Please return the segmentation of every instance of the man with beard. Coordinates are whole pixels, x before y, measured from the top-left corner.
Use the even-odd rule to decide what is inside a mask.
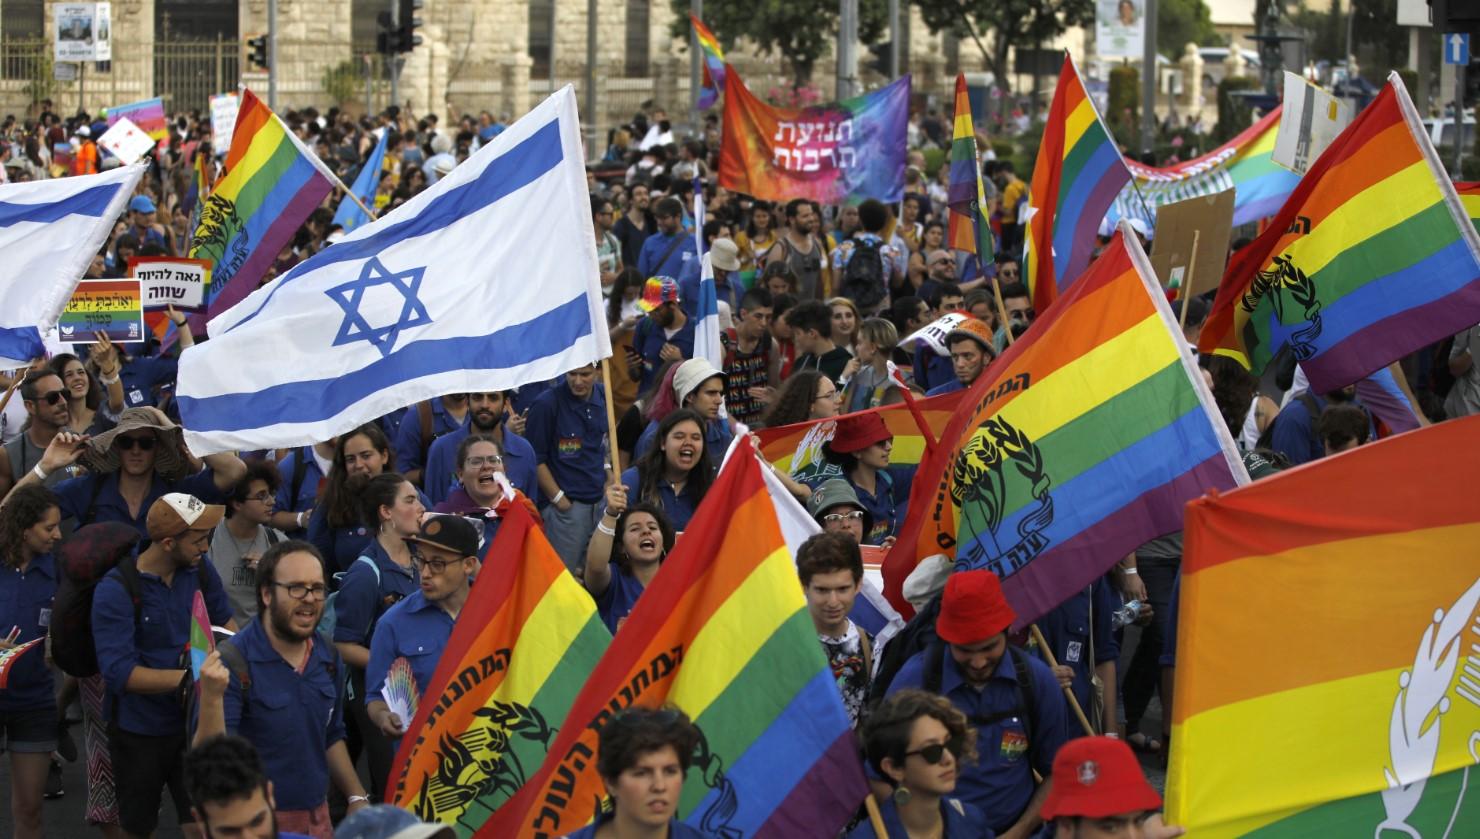
[[[460,428],[436,438],[427,454],[424,491],[434,506],[445,501],[457,484],[456,454],[462,441],[471,434],[491,436],[497,443],[503,460],[504,472],[513,485],[531,499],[538,499],[537,464],[532,446],[521,436],[506,428],[503,421],[507,415],[511,393],[495,392],[469,394],[469,419]]]
[[[181,825],[193,819],[183,784],[183,760],[186,744],[186,720],[179,697],[191,674],[180,666],[181,652],[189,647],[192,609],[196,592],[202,593],[211,622],[235,630],[231,605],[213,565],[204,559],[212,530],[223,518],[224,508],[181,493],[167,493],[151,503],[146,519],[150,545],[135,557],[125,558],[98,583],[93,595],[91,626],[98,666],[106,686],[104,705],[108,720],[108,736],[118,804],[119,826],[130,836],[151,836],[158,824],[162,792],[168,785]]]
[[[330,779],[346,795],[350,813],[368,804],[368,798],[349,758],[345,743],[343,663],[333,643],[316,632],[328,591],[323,560],[311,543],[291,539],[270,547],[258,563],[256,586],[259,615],[235,636],[222,642],[202,665],[199,718],[193,742],[199,748],[225,732],[241,736],[257,748],[271,785],[269,798],[279,827],[316,837],[333,836],[326,797]]]
[[[636,267],[643,244],[655,229],[656,223],[649,210],[649,187],[643,183],[633,184],[630,190],[625,214],[612,226],[612,232],[621,243],[622,264]]]
[[[0,449],[0,485],[8,489],[37,466],[48,445],[58,432],[68,427],[71,421],[67,390],[58,376],[47,368],[26,373],[18,391],[29,420],[24,430]],[[59,470],[48,475],[43,485],[50,488],[68,477],[67,471]]]
[[[644,391],[649,388],[656,373],[666,362],[691,358],[694,352],[695,322],[686,315],[681,306],[679,286],[676,280],[668,276],[655,276],[647,279],[637,306],[648,315],[637,324],[633,340],[633,347],[644,363],[639,387]]]
[[[477,572],[478,535],[472,523],[463,517],[454,515],[434,515],[424,520],[418,535],[406,538],[413,548],[413,561],[419,572],[419,590],[395,605],[382,616],[371,644],[371,657],[367,671],[367,708],[370,719],[387,737],[395,739],[403,735],[411,721],[402,719],[389,708],[382,695],[386,676],[395,658],[407,658],[419,689],[427,688],[470,590],[470,579]]]
[[[194,815],[209,839],[304,839],[302,834],[282,832],[274,813],[274,784],[265,776],[260,759],[250,743],[239,737],[221,735],[195,746],[186,756],[186,777]]]
[[[657,230],[643,243],[636,265],[642,276],[649,277],[661,275],[675,277],[681,276],[687,263],[698,258],[693,236],[683,230],[683,205],[677,198],[665,197],[657,203],[655,211]]]

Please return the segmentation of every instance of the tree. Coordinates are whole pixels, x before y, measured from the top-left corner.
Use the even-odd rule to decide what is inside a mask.
[[[764,55],[779,55],[790,63],[793,86],[799,88],[810,81],[817,62],[827,54],[838,38],[838,0],[754,0],[754,2],[724,2],[706,6],[702,19],[728,51],[740,37],[748,38]],[[859,0],[859,38],[862,43],[872,43],[879,38],[887,23],[887,0]],[[690,43],[690,0],[669,0],[676,16],[671,29],[672,36]]]
[[[1223,44],[1223,39],[1216,31],[1211,21],[1208,7],[1203,0],[1157,0],[1157,45],[1160,52],[1175,62],[1180,57],[1187,43],[1194,43],[1200,46],[1214,46]]]
[[[932,32],[950,31],[960,38],[974,40],[982,51],[987,68],[992,72],[999,87],[1006,93],[1009,77],[1008,54],[1011,47],[1035,47],[1049,42],[1070,27],[1093,24],[1094,16],[1094,0],[912,0],[921,10],[923,19]]]

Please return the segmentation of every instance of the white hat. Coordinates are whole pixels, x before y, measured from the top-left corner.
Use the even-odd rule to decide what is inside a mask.
[[[737,244],[729,238],[717,238],[711,245],[711,263],[714,268],[727,271],[737,271],[741,268]]]
[[[723,373],[714,367],[707,359],[701,357],[687,360],[681,363],[675,371],[673,379],[673,389],[678,404],[682,406],[686,397],[698,388],[706,380],[716,377],[722,377]]]

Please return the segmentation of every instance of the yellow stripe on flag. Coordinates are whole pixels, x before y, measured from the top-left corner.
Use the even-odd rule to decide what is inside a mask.
[[[596,611],[593,599],[569,574],[559,574],[529,616],[514,647],[505,681],[500,687],[498,695],[508,697],[521,697],[525,705],[534,697],[560,663],[561,656],[571,645]],[[511,602],[506,608],[512,608],[516,605]]]
[[[1434,183],[1426,161],[1421,160],[1352,197],[1315,226],[1309,234],[1300,236],[1288,245],[1287,252],[1295,263],[1309,276],[1315,275],[1339,255],[1361,245],[1365,240],[1415,216],[1442,200],[1442,195]]]
[[[1070,114],[1065,124],[1063,154],[1067,157],[1073,150],[1075,145],[1085,132],[1096,120],[1096,115],[1091,101],[1087,97],[1082,99]]]

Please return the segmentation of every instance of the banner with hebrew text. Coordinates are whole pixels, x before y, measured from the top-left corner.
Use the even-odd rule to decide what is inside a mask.
[[[903,198],[910,77],[904,76],[883,88],[845,101],[799,109],[772,107],[755,98],[730,66],[727,78],[719,182],[722,187],[773,202],[804,198],[827,204],[875,198],[892,204]]]

